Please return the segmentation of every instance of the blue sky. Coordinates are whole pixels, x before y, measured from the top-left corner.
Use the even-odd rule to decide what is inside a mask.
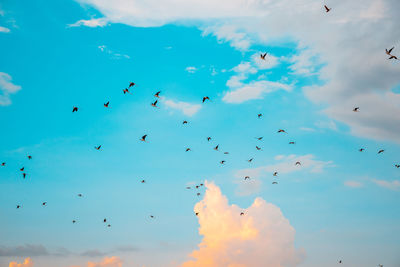
[[[207,233],[200,235],[197,228],[204,226],[194,214],[194,206],[203,199],[205,188],[200,188],[201,196],[185,188],[207,181],[218,186],[229,201],[245,209],[258,197],[278,207],[295,231],[294,247],[303,254],[295,266],[336,266],[339,259],[343,259],[343,266],[398,266],[400,262],[399,209],[400,171],[394,165],[399,163],[398,106],[399,62],[387,60],[384,49],[400,43],[398,38],[384,34],[399,26],[390,13],[399,3],[383,1],[382,15],[373,1],[367,1],[358,21],[346,21],[336,28],[337,13],[348,8],[343,2],[333,9],[331,21],[321,24],[333,30],[329,38],[316,30],[304,40],[283,26],[279,35],[270,28],[275,19],[254,11],[258,6],[245,11],[261,20],[237,17],[242,1],[233,1],[231,12],[209,4],[214,11],[210,16],[200,7],[194,11],[184,4],[164,10],[163,16],[158,16],[156,3],[152,0],[146,6],[140,1],[117,1],[120,9],[101,1],[61,1],[3,1],[0,7],[0,87],[0,122],[2,126],[0,145],[0,161],[7,164],[0,168],[0,265],[31,258],[36,266],[84,266],[88,262],[100,262],[105,257],[116,256],[127,266],[179,266],[187,261]],[[378,35],[381,41],[367,43],[363,34],[353,33],[354,24],[361,25],[365,34],[377,33],[380,29],[366,27],[383,23],[389,28]],[[334,47],[344,46],[343,55],[370,53],[379,43],[384,46],[363,63],[359,54],[350,62],[335,54]],[[156,91],[161,91],[158,109],[150,106]],[[311,5],[311,15],[318,14],[318,19],[328,14]],[[129,95],[121,93],[131,80],[136,83]],[[309,24],[306,11],[296,29]],[[271,12],[279,14],[280,9],[265,3]],[[259,58],[259,52],[268,52],[266,63]],[[27,174],[24,180],[19,170],[23,165]],[[210,96],[211,102],[202,103],[202,96]],[[106,217],[112,226],[108,229],[102,221]],[[148,135],[146,144],[139,140],[144,133]],[[267,38],[259,28],[265,22]],[[302,161],[302,167],[293,167],[295,161]],[[243,266],[262,266],[246,261]],[[73,105],[79,107],[78,113],[71,113]],[[259,262],[264,261],[263,255],[254,255]],[[351,112],[355,106],[360,106],[360,113]],[[349,11],[342,16],[349,18],[355,15]],[[288,134],[278,134],[277,129],[285,129]],[[250,181],[243,181],[245,173],[251,176]],[[102,107],[109,100],[111,108]],[[379,77],[374,74],[380,65]],[[219,143],[220,151],[212,150]],[[331,47],[325,44],[330,37]],[[102,145],[100,152],[93,148]],[[141,7],[130,10],[131,5]],[[264,136],[260,142],[254,138]],[[255,158],[251,164],[245,160]],[[357,45],[359,50],[348,48]],[[254,221],[262,219],[254,215]]]

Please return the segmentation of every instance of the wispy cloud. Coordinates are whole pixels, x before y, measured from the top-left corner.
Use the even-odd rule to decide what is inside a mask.
[[[363,187],[363,183],[357,181],[353,181],[349,180],[350,181],[345,181],[344,184],[345,186],[353,188],[358,188]]]
[[[202,106],[199,104],[195,104],[182,101],[177,101],[165,98],[164,96],[163,99],[163,103],[169,108],[180,111],[181,112],[185,115],[190,117],[194,115],[200,110]]]
[[[9,74],[1,72],[0,73],[0,93],[1,91],[0,98],[0,106],[4,106],[12,104],[11,103],[10,94],[14,94],[20,90],[21,86],[13,84],[12,82],[12,78]]]
[[[10,31],[10,29],[5,27],[0,26],[0,32],[7,33],[11,32]]]
[[[130,59],[130,56],[125,54],[118,53],[110,49],[105,45],[101,45],[97,47],[101,50],[100,51],[110,55],[112,58],[117,59],[123,58],[128,59]]]
[[[105,18],[100,18],[96,19],[84,20],[83,19],[76,22],[72,24],[68,24],[68,27],[78,27],[82,26],[91,27],[103,27],[108,25],[108,20]]]
[[[184,69],[189,73],[195,73],[197,70],[197,68],[193,66],[189,66]]]
[[[400,180],[389,181],[383,180],[372,179],[371,181],[377,185],[381,187],[386,188],[390,190],[396,191],[400,191]]]

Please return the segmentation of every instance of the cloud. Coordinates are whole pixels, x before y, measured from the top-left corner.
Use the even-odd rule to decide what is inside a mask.
[[[102,261],[97,263],[95,262],[89,262],[87,263],[87,267],[122,267],[123,262],[122,261],[119,257],[113,256],[111,257],[105,257]],[[73,267],[80,267],[78,266],[70,266]]]
[[[345,181],[344,184],[345,186],[353,188],[358,188],[363,187],[363,184],[361,182],[355,181]]]
[[[11,262],[9,263],[9,267],[33,267],[33,262],[30,258],[26,258],[23,263]]]
[[[197,249],[190,254],[191,259],[183,263],[181,267],[246,267],[258,266],[271,267],[296,266],[301,262],[303,254],[301,250],[297,250],[294,246],[295,229],[291,226],[289,222],[283,215],[280,209],[274,205],[267,202],[261,198],[256,198],[251,206],[246,209],[243,209],[235,205],[229,205],[228,200],[221,192],[219,188],[213,183],[206,182],[205,185],[207,189],[203,200],[202,200],[195,205],[194,211],[199,213],[198,218],[200,226],[199,233],[203,238]],[[239,216],[242,211],[246,214],[243,216]]]
[[[201,105],[199,104],[194,104],[186,102],[180,101],[175,101],[164,97],[163,99],[163,103],[169,108],[177,110],[181,112],[185,115],[190,117],[194,115],[201,109]]]
[[[372,179],[372,182],[376,184],[381,187],[382,187],[395,191],[400,191],[400,182],[399,180],[389,181],[382,180]]]
[[[218,41],[220,42],[224,41],[228,41],[231,45],[231,46],[236,48],[236,49],[244,51],[248,50],[251,44],[250,38],[245,34],[247,33],[239,32],[236,27],[233,27],[229,25],[224,25],[222,26],[212,26],[208,27],[203,30],[203,36],[205,36],[211,34],[217,37]]]
[[[123,58],[130,59],[130,56],[128,55],[115,52],[107,47],[106,45],[101,45],[97,47],[101,50],[100,51],[105,53],[111,55],[112,58],[117,59]]]
[[[13,84],[11,81],[12,81],[12,77],[8,74],[6,73],[0,72],[0,106],[6,106],[11,104],[10,94],[13,94],[17,92],[21,89],[21,86]]]
[[[26,245],[12,247],[0,246],[0,256],[10,257],[19,256],[42,256],[49,255],[49,253],[46,248],[42,245],[36,245],[24,244]]]
[[[99,19],[81,20],[80,20],[72,24],[68,24],[68,27],[78,27],[82,26],[91,27],[103,27],[108,25],[108,20],[105,18],[97,18]]]
[[[10,31],[10,29],[5,27],[0,26],[0,32],[7,33],[11,32]]]
[[[197,70],[197,68],[193,66],[189,66],[184,69],[189,73],[195,73]]]

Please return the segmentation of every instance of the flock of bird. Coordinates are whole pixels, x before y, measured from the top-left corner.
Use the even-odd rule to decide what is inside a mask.
[[[158,108],[157,104],[160,98],[161,91],[157,91],[154,95],[155,99],[151,104],[152,107]],[[130,89],[134,89],[135,83],[130,81],[128,87],[122,90],[123,94],[131,94]],[[398,58],[392,54],[394,47],[390,49],[385,49],[386,54],[390,57],[387,59],[393,59],[397,60]],[[19,170],[24,180],[28,176],[23,165]],[[201,183],[192,187],[187,185],[186,189],[199,189],[205,185]],[[268,59],[267,57],[268,53],[260,53],[260,60],[264,61]],[[147,142],[146,138],[149,136],[145,133],[139,140],[142,142]],[[107,218],[103,218],[103,222],[107,227],[111,227],[111,224],[109,223]],[[211,101],[207,95],[202,98],[202,103],[205,103],[207,101]],[[79,107],[73,105],[72,113],[78,112]],[[284,129],[278,129],[276,133],[281,133],[288,134]],[[110,102],[108,101],[102,105],[106,108],[110,108]],[[95,149],[99,151],[102,149],[102,144],[94,147]],[[360,112],[360,107],[355,107],[352,112]],[[329,12],[333,9],[324,5],[326,12]],[[273,178],[278,176],[278,171],[274,171],[272,174]],[[300,166],[302,165],[300,161],[297,161],[293,164],[296,166]],[[384,149],[380,149],[376,154],[381,154],[386,151]],[[219,151],[219,143],[213,148],[215,151]],[[297,143],[295,141],[291,141],[287,144],[291,145],[295,145]],[[245,181],[252,178],[247,174],[244,178]],[[258,119],[262,119],[263,113],[257,114]],[[255,147],[258,151],[262,150],[261,146],[256,145]],[[358,152],[364,152],[366,148],[359,148]],[[181,123],[184,125],[187,125],[189,121],[185,120]],[[192,151],[190,147],[188,147],[184,150],[187,152]],[[224,159],[219,162],[223,166],[226,162]],[[274,186],[279,183],[275,180],[271,182]],[[22,204],[17,204],[16,207],[18,209],[22,208]],[[209,142],[213,139],[210,136],[205,139]],[[259,142],[264,138],[262,137],[255,137]],[[76,195],[81,199],[84,195],[80,193]],[[32,155],[27,155],[28,160],[32,160]],[[6,162],[2,162],[1,165],[2,167],[6,167]],[[251,158],[246,161],[250,163],[255,159]],[[244,216],[246,212],[242,211],[239,215]],[[77,219],[73,219],[72,222],[73,224],[77,223]],[[395,164],[395,168],[400,168],[400,164]],[[43,202],[42,206],[47,206],[47,202]],[[139,182],[143,183],[147,183],[144,179]],[[202,194],[197,191],[196,195],[199,196]],[[153,219],[156,217],[153,215],[148,216]],[[200,212],[195,212],[195,215],[198,216]],[[378,267],[383,267],[383,265],[379,264]],[[229,152],[224,152],[224,154],[229,154]],[[342,259],[337,262],[342,263]]]

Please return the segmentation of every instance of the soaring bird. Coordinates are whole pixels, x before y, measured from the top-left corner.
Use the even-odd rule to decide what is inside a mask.
[[[207,141],[210,141],[212,138],[211,137],[207,137]]]
[[[339,263],[342,263],[342,260],[339,260]]]
[[[226,153],[226,155],[230,153],[228,152],[224,152],[225,155]]]
[[[221,163],[219,164],[223,164],[222,165],[227,161],[223,160],[219,162]]]
[[[104,217],[103,222],[106,223],[107,221],[106,217],[105,219]]]
[[[392,55],[388,58],[389,60],[393,59],[398,60],[398,58],[396,56]]]
[[[219,143],[215,148],[214,146],[214,150],[218,151],[219,145]]]
[[[23,178],[25,179],[25,178],[27,174],[26,173],[22,173]]]
[[[151,103],[151,106],[156,107],[157,107],[157,104],[158,100],[155,100],[155,102]]]
[[[257,118],[260,118],[264,115],[261,113],[260,112],[257,116],[259,117]]]
[[[145,180],[141,180],[141,183],[145,183]]]
[[[134,82],[130,82],[129,85],[128,89],[129,88],[130,88],[134,86],[136,84]]]
[[[280,129],[276,132],[281,133],[288,133],[285,131],[286,130]]]
[[[200,183],[200,186],[204,186],[204,184],[202,183]]]
[[[360,108],[359,107],[355,107],[353,110],[353,112],[358,112]]]
[[[327,13],[328,12],[332,9],[330,8],[328,8],[325,4],[324,7]]]
[[[104,107],[108,108],[109,106],[109,101],[103,104],[104,106]]]
[[[108,224],[107,227],[111,227],[111,224]]]
[[[155,217],[152,215],[150,215],[150,218],[154,219]]]
[[[2,165],[0,166],[5,166],[7,164],[4,162],[0,164]]]
[[[360,147],[359,152],[362,152],[366,149],[362,148],[361,148]]]
[[[256,146],[257,151],[258,150],[262,150],[261,147]]]
[[[200,193],[195,194],[198,196],[199,196],[202,194]]]
[[[397,168],[400,168],[400,164],[395,164],[396,169]]]
[[[79,197],[83,197],[83,195],[79,193],[77,196]]]
[[[17,205],[16,208],[17,209],[21,208],[22,206],[21,205]]]
[[[78,111],[78,107],[75,107],[74,105],[72,112],[77,112]]]
[[[297,167],[297,165],[301,165],[301,162],[297,161],[295,164]]]
[[[262,137],[256,137],[257,140],[262,140],[264,138]]]
[[[75,222],[76,224],[76,220],[72,220],[73,225]]]
[[[289,142],[289,144],[296,144],[294,143],[296,142],[293,141]]]
[[[382,149],[378,151],[378,154],[380,154],[384,152],[385,150]]]
[[[262,60],[265,60],[266,58],[267,53],[262,54],[261,52],[260,57]]]
[[[253,158],[250,158],[250,159],[246,161],[251,162],[253,161]]]
[[[184,120],[182,124],[188,124],[188,121]]]
[[[195,215],[198,216],[199,214],[199,212],[195,212]]]
[[[97,150],[100,150],[101,149],[101,145],[97,146],[98,147],[95,146],[96,151]]]
[[[123,89],[123,93],[126,94],[126,93],[130,93],[130,92],[128,88],[124,88],[126,89]]]
[[[191,151],[191,149],[190,148],[186,148],[185,152]]]
[[[277,184],[279,183],[275,181],[273,182],[271,183],[273,184]]]
[[[274,172],[273,175],[273,176],[277,176],[278,174],[278,172]]]
[[[46,206],[47,204],[47,202],[43,202],[42,205],[42,206]]]
[[[394,48],[393,46],[392,48],[388,50],[389,49],[385,49],[386,54],[390,56],[391,56],[391,53]]]
[[[24,167],[23,167],[19,169],[21,170],[19,171],[24,171]]]
[[[243,216],[244,214],[244,212],[242,212],[241,211],[240,216]]]
[[[146,141],[147,134],[145,134],[145,136],[144,134],[140,140],[144,142]]]
[[[29,155],[27,156],[28,160],[31,160],[33,158],[31,157],[33,156]]]
[[[250,179],[250,176],[246,176],[245,175],[244,180]]]
[[[162,92],[160,91],[156,92],[154,95],[155,97],[159,98],[159,94]]]
[[[198,185],[196,185],[195,188],[197,189],[201,186]]]
[[[204,96],[202,100],[203,104],[206,100],[210,100],[210,98],[208,96],[205,96],[205,98]]]

